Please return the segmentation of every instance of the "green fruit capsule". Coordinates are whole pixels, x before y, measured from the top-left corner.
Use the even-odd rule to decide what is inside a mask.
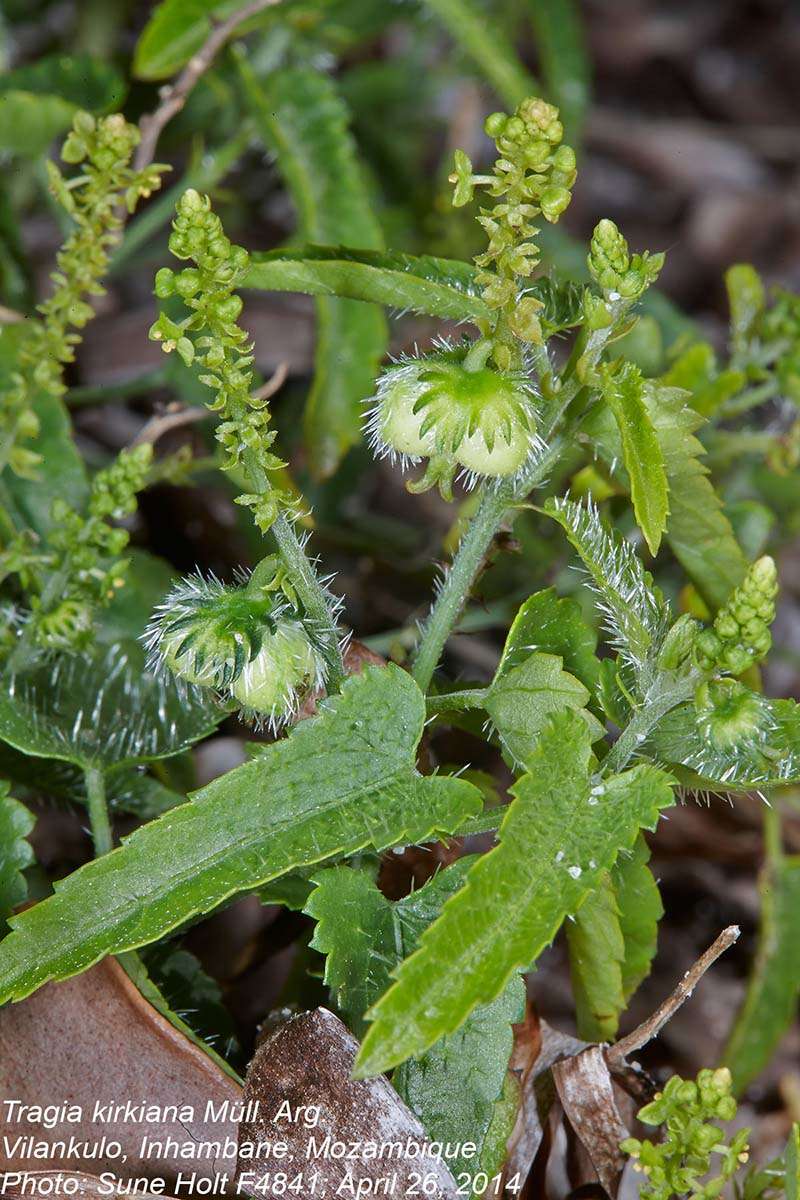
[[[302,625],[282,625],[277,632],[264,638],[261,649],[254,659],[248,663],[231,687],[232,695],[247,709],[276,723],[296,711],[300,697],[306,694],[315,682],[319,670],[316,654]]]
[[[276,564],[256,573],[245,586],[227,586],[212,578],[190,577],[181,582],[154,613],[145,637],[154,669],[166,669],[189,684],[212,689],[242,706],[246,717],[269,721],[274,729],[296,712],[307,692],[324,684],[326,664],[312,628]]]
[[[437,483],[443,496],[449,499],[454,474],[462,472],[468,484],[511,476],[524,466],[536,444],[536,417],[533,388],[523,373],[501,372],[486,365],[489,349],[488,342],[452,348],[444,344],[429,356],[411,359],[384,372],[378,381],[367,424],[373,449],[377,456],[401,457],[401,461],[430,459],[424,478],[408,486],[419,492]]]

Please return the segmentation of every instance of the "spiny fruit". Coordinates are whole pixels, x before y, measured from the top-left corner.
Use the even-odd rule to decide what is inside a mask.
[[[243,707],[245,717],[260,721],[266,719],[274,729],[295,713],[309,691],[325,682],[325,660],[310,622],[304,616],[292,591],[284,586],[278,569],[268,579],[262,571],[245,585],[229,586],[214,578],[190,577],[181,581],[154,612],[145,637],[155,667],[166,668],[189,683],[217,690]]]
[[[534,393],[530,382],[523,373],[501,372],[488,366],[489,342],[455,347],[443,344],[428,356],[406,359],[384,371],[378,380],[368,419],[371,443],[377,455],[417,462],[427,457],[429,464],[421,480],[408,485],[411,491],[423,491],[438,483],[442,495],[450,499],[453,475],[460,470],[467,483],[510,476],[521,470],[537,443]]]

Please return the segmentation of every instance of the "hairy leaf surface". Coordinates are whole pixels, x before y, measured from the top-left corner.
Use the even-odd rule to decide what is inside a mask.
[[[544,511],[559,523],[582,560],[591,578],[609,632],[622,657],[637,669],[641,668],[653,647],[657,647],[669,624],[669,611],[662,597],[632,546],[615,530],[603,522],[591,501],[584,506],[567,499],[557,498],[546,501]]]
[[[0,686],[0,739],[26,754],[88,766],[118,767],[176,755],[212,732],[226,713],[197,688],[186,688],[170,676],[146,671],[142,646],[130,641],[97,648],[93,654],[66,655],[6,679]]]
[[[594,691],[598,683],[600,664],[596,656],[597,636],[584,620],[578,603],[573,598],[559,598],[554,588],[548,588],[532,595],[522,604],[509,630],[497,674],[498,678],[519,665],[534,651],[561,657],[565,669],[582,682],[589,691]]]
[[[377,1073],[429,1048],[437,1039],[455,1031],[478,1004],[491,1002],[501,991],[516,970],[529,968],[554,936],[565,917],[575,911],[615,861],[619,851],[632,846],[640,827],[653,828],[661,809],[672,802],[672,778],[645,764],[594,785],[591,776],[591,735],[582,717],[570,710],[554,715],[540,737],[526,773],[513,787],[514,800],[508,808],[499,833],[499,845],[474,864],[465,886],[446,904],[441,916],[422,937],[419,949],[397,970],[395,983],[370,1012],[371,1023],[357,1066],[362,1075]]]
[[[370,846],[378,849],[451,831],[481,806],[479,792],[465,781],[441,777],[422,778],[415,770],[414,753],[425,720],[424,698],[408,675],[392,666],[348,679],[340,695],[324,704],[321,715],[296,727],[290,736],[197,792],[191,800],[132,833],[118,849],[90,863],[57,884],[55,894],[13,920],[13,932],[0,946],[0,1001],[22,998],[50,979],[61,979],[80,972],[102,957],[152,942],[198,913],[208,912],[239,891],[255,888],[294,869]]]
[[[498,732],[502,744],[513,762],[519,765],[526,763],[536,743],[538,736],[552,713],[566,708],[584,710],[590,694],[580,681],[562,669],[562,658],[538,652],[530,654],[520,665],[500,672],[488,690],[484,705]],[[587,712],[583,712],[584,717],[591,726],[594,740],[603,734],[603,727]]]
[[[349,114],[331,79],[307,68],[287,68],[276,72],[262,85],[247,62],[240,65],[248,99],[261,136],[277,157],[277,162],[297,208],[301,236],[314,241],[346,244],[376,251],[382,247],[381,230],[374,216],[349,128]],[[370,395],[379,363],[386,351],[388,336],[384,314],[375,306],[319,295],[316,302],[318,318],[314,381],[306,408],[305,427],[312,465],[318,475],[330,475],[345,452],[360,439],[364,400]]]
[[[764,700],[771,724],[762,739],[724,748],[715,745],[705,736],[693,703],[681,705],[664,717],[648,740],[645,748],[656,760],[685,767],[691,774],[691,781],[697,786],[724,791],[744,791],[753,788],[775,786],[800,782],[800,707],[794,700]]]

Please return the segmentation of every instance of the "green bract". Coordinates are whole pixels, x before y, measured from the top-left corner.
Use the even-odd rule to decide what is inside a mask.
[[[511,476],[520,471],[538,445],[533,386],[523,373],[499,372],[484,364],[490,345],[477,343],[472,348],[443,346],[428,357],[407,360],[389,368],[379,377],[367,424],[375,454],[416,462],[428,457],[428,466],[421,480],[408,485],[411,491],[423,491],[437,483],[443,495],[450,499],[453,476],[460,470],[469,486],[481,479],[496,479]]]
[[[212,577],[191,576],[181,581],[155,611],[145,636],[154,665],[168,668],[172,673],[190,683],[214,689],[241,705],[246,716],[258,721],[267,720],[274,729],[296,712],[303,698],[312,689],[321,686],[326,676],[325,662],[318,640],[314,637],[313,626],[282,587],[278,572],[264,582],[250,581],[248,585],[228,586]]]

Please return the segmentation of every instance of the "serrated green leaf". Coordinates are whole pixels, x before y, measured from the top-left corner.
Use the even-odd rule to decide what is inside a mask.
[[[745,999],[722,1057],[722,1062],[731,1070],[736,1091],[740,1092],[768,1063],[778,1043],[795,1016],[800,992],[800,939],[797,935],[797,914],[800,909],[800,855],[770,861],[763,870],[760,882],[761,914],[758,946]]]
[[[541,731],[551,714],[565,708],[584,710],[590,694],[580,681],[562,669],[562,659],[552,654],[531,653],[517,666],[498,673],[487,692],[484,705],[512,762],[516,764],[526,764]],[[585,710],[582,714],[590,726],[594,741],[604,733],[603,727]]]
[[[768,711],[769,723],[764,739],[729,747],[716,746],[704,735],[693,703],[682,704],[664,717],[646,743],[647,752],[659,761],[683,767],[689,774],[688,782],[696,787],[722,791],[743,791],[800,782],[800,706],[790,699],[777,700],[760,698]]]
[[[670,509],[666,535],[673,552],[713,610],[721,606],[746,573],[748,562],[738,544],[719,497],[708,477],[708,470],[702,460],[705,450],[694,433],[703,419],[685,404],[685,392],[649,383],[645,390],[645,399],[662,451],[670,492]],[[623,471],[618,430],[608,414],[598,409],[587,422],[586,433],[595,453],[599,454],[619,478]]]
[[[649,867],[650,851],[645,838],[641,835],[637,838],[631,856],[620,856],[611,872],[611,879],[616,897],[620,925],[624,946],[624,955],[621,969],[623,997],[626,1005],[650,971],[657,947],[658,924],[664,912],[657,883]]]
[[[427,1049],[438,1039],[455,1031],[476,1007],[496,999],[515,971],[531,967],[569,913],[574,913],[623,849],[631,847],[641,827],[654,828],[661,809],[672,802],[672,779],[663,772],[644,764],[594,785],[591,778],[591,735],[582,717],[570,710],[554,715],[541,734],[527,773],[512,787],[514,798],[504,817],[497,846],[478,861],[470,871],[466,885],[445,906],[441,916],[422,936],[419,949],[397,970],[395,983],[368,1014],[372,1021],[356,1065],[359,1076],[373,1075]]]
[[[590,67],[580,7],[576,0],[529,0],[528,9],[536,40],[536,45],[547,97],[551,102],[559,107],[567,142],[572,143],[579,141],[589,95]]]
[[[317,922],[310,946],[326,956],[324,981],[335,997],[338,1008],[346,1016],[351,1029],[360,1037],[364,1027],[364,1014],[387,985],[389,970],[397,960],[398,933],[392,903],[386,899],[367,874],[347,867],[333,867],[316,876],[315,886],[304,907],[305,913]]]
[[[596,656],[597,635],[584,621],[579,605],[573,598],[559,598],[554,588],[548,588],[533,594],[520,607],[509,631],[497,673],[498,677],[521,664],[532,651],[561,656],[565,669],[582,682],[590,692],[594,691],[598,682],[600,663]]]
[[[349,127],[349,114],[331,78],[307,68],[287,68],[276,72],[262,85],[244,59],[239,62],[246,95],[261,137],[274,153],[297,209],[301,237],[311,240],[375,250],[382,248],[382,234],[372,209]],[[375,306],[319,295],[316,302],[318,319],[314,380],[306,408],[305,427],[312,469],[321,477],[331,474],[344,453],[360,439],[364,401],[371,393],[378,366],[387,349],[388,335],[384,314]]]
[[[666,528],[669,509],[669,495],[663,454],[644,399],[645,383],[640,370],[628,362],[618,371],[603,376],[602,394],[615,418],[620,435],[623,457],[630,481],[631,497],[637,522],[653,555],[658,552],[662,534]]]
[[[0,686],[0,738],[25,754],[87,766],[121,767],[176,755],[213,731],[226,713],[197,688],[185,688],[166,674],[155,675],[144,669],[144,652],[138,643],[126,641],[77,655],[65,655],[7,679]]]
[[[24,805],[9,795],[8,783],[0,782],[0,936],[5,931],[7,920],[15,907],[27,898],[27,887],[22,871],[33,862],[33,850],[27,839],[35,824],[33,816]]]
[[[468,59],[472,60],[506,105],[513,110],[526,97],[540,93],[540,88],[521,62],[511,41],[506,37],[497,20],[492,18],[475,0],[426,0],[427,4]]]
[[[304,246],[254,253],[243,286],[263,290],[292,291],[321,296],[336,296],[381,304],[391,308],[427,314],[453,320],[471,320],[488,317],[489,311],[479,294],[474,267],[458,260],[412,255],[396,251],[371,251],[309,244]]]
[[[576,1008],[578,1035],[590,1041],[611,1041],[617,1033],[619,1018],[625,1003],[622,985],[622,965],[625,949],[616,897],[609,874],[605,873],[594,891],[589,894],[572,920],[565,923],[569,950],[572,987]]]
[[[343,867],[324,870],[305,910],[318,921],[312,946],[327,955],[325,978],[356,1032],[364,1030],[363,1014],[389,985],[391,968],[415,949],[423,931],[438,917],[444,903],[462,886],[473,857],[460,860],[431,879],[425,886],[393,904],[386,899],[367,875]],[[442,1040],[418,1060],[407,1061],[393,1076],[393,1085],[422,1122],[431,1139],[451,1143],[471,1141],[482,1147],[502,1093],[513,1040],[511,1024],[521,1018],[524,1005],[524,986],[517,975],[495,1001],[474,1011],[459,1031]],[[473,1173],[479,1165],[474,1157],[452,1161],[451,1171]]]
[[[323,703],[320,715],[297,726],[289,737],[195,793],[191,800],[135,831],[119,847],[57,883],[54,895],[13,920],[13,932],[0,946],[0,1001],[22,998],[47,981],[75,975],[103,957],[153,942],[197,914],[208,912],[238,892],[255,889],[276,877],[335,856],[352,854],[368,846],[379,849],[452,831],[480,807],[479,793],[467,782],[443,777],[422,778],[416,771],[414,754],[425,720],[424,698],[410,677],[397,667],[371,668],[346,682],[340,695]]]
[[[606,626],[623,659],[638,672],[647,660],[652,648],[658,646],[669,624],[670,614],[662,597],[632,546],[615,530],[603,522],[591,501],[581,505],[565,498],[551,498],[545,504],[544,511],[561,525],[587,569],[598,597],[598,605],[606,620]]]

